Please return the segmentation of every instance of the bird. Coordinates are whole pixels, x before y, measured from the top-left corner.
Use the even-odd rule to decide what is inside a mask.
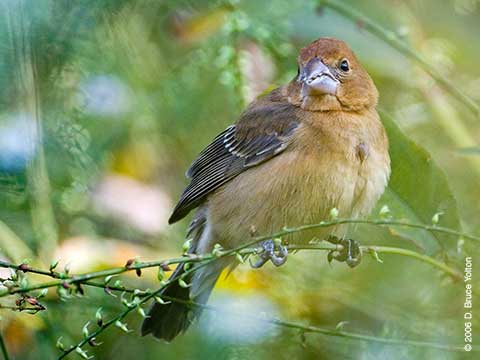
[[[358,218],[369,214],[384,191],[390,175],[390,164],[387,135],[376,109],[379,94],[373,81],[348,45],[342,40],[324,37],[316,40],[300,50],[297,59],[298,73],[289,83],[261,96],[248,105],[235,123],[224,130],[199,154],[185,174],[190,181],[169,219],[170,224],[177,222],[196,209],[187,233],[190,254],[208,254],[217,243],[225,249],[235,248],[251,240],[253,234],[271,234],[284,228],[317,223],[331,218],[332,208],[341,217]],[[188,305],[187,301],[203,304],[207,302],[215,284],[223,270],[234,265],[234,259],[223,257],[188,274],[186,287],[176,281],[169,283],[158,295],[181,300],[163,304],[155,302],[143,322],[141,332],[169,342],[188,328],[201,311]],[[328,259],[346,262],[352,268],[362,259],[358,241],[347,238],[348,225],[333,226],[286,235],[283,240],[291,244],[304,244],[314,238],[341,245],[337,250],[329,252]],[[262,243],[262,252],[253,267],[259,267],[270,261],[278,267],[284,263],[288,254],[287,248],[271,239]],[[180,278],[187,268],[180,263],[172,274],[173,278]]]

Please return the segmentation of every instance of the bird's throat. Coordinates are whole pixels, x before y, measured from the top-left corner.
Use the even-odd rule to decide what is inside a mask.
[[[336,96],[327,94],[323,95],[305,96],[302,100],[300,105],[303,110],[310,111],[335,111],[342,110],[342,107]]]

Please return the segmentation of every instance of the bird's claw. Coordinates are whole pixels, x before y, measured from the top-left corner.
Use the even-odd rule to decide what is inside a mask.
[[[341,262],[345,262],[348,266],[352,268],[356,266],[360,263],[362,255],[360,247],[358,242],[354,240],[350,239],[340,239],[333,236],[328,239],[328,241],[336,245],[340,245],[340,248],[334,249],[328,252],[327,259],[330,264],[334,260]]]
[[[259,268],[263,266],[267,262],[270,260],[276,267],[283,265],[287,259],[288,251],[286,247],[281,245],[278,246],[276,252],[274,240],[267,240],[262,243],[262,250],[259,255],[259,259],[254,263],[250,262],[251,268]]]

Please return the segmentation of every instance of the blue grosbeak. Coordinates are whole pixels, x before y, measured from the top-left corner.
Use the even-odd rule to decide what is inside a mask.
[[[334,38],[321,38],[301,50],[298,59],[298,74],[289,84],[280,87],[251,103],[236,122],[221,133],[202,151],[186,172],[190,181],[168,222],[173,223],[183,218],[193,209],[197,208],[187,236],[192,239],[189,253],[202,254],[211,252],[215,243],[219,243],[225,248],[237,247],[249,239],[252,229],[261,234],[273,233],[287,226],[291,227],[309,223],[317,223],[328,218],[332,208],[336,208],[342,217],[360,217],[369,213],[384,190],[390,174],[390,163],[387,137],[376,110],[378,92],[371,78],[345,43]],[[177,335],[186,330],[199,311],[177,302],[165,305],[154,303],[142,327],[142,336],[150,333],[169,342]],[[202,303],[206,302],[222,270],[233,263],[231,259],[222,258],[195,272],[189,279],[192,287],[186,288],[174,282],[165,289],[161,295]],[[314,237],[321,238],[343,245],[344,251],[329,254],[329,260],[334,258],[354,267],[361,258],[357,243],[345,237],[347,229],[343,226],[336,227],[289,235],[286,239],[289,243],[302,243]],[[283,246],[276,252],[272,241],[266,241],[257,267],[270,260],[277,266],[286,260],[286,250]],[[180,276],[184,271],[184,265],[178,265],[173,276]]]

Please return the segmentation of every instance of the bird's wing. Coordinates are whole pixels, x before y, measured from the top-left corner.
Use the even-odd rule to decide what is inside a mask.
[[[186,174],[191,181],[184,191],[168,222],[173,223],[183,218],[193,209],[200,205],[214,191],[247,169],[270,159],[284,150],[288,145],[293,134],[299,123],[296,113],[297,108],[286,102],[261,102],[246,110],[237,123],[228,127],[213,140],[199,155],[191,165]]]

